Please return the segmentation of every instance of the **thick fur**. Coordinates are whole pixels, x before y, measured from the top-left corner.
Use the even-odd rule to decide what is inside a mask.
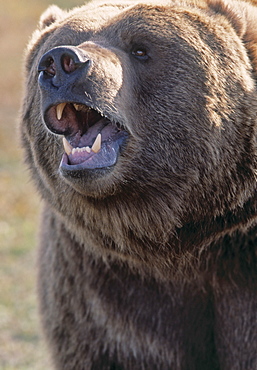
[[[257,235],[256,162],[257,92],[257,10],[253,4],[236,1],[186,1],[154,2],[150,1],[137,3],[132,1],[109,4],[91,4],[65,12],[54,6],[44,14],[28,46],[26,57],[26,82],[21,124],[22,141],[33,178],[44,201],[41,230],[39,265],[39,295],[43,326],[56,369],[63,370],[113,369],[136,370],[162,369],[183,370],[257,370],[257,288],[256,251]],[[63,151],[61,137],[48,130],[42,117],[37,67],[40,59],[45,52],[59,45],[80,45],[93,63],[86,85],[96,106],[126,128],[129,138],[113,169],[105,175],[68,180],[58,171]],[[133,56],[132,48],[146,46],[150,57],[144,63]]]

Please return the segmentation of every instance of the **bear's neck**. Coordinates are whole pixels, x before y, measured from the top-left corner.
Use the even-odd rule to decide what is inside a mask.
[[[229,211],[222,215],[207,219],[204,219],[196,223],[190,222],[179,229],[177,229],[178,239],[183,248],[188,249],[192,243],[197,246],[201,246],[201,244],[209,245],[211,243],[223,237],[224,235],[233,233],[235,231],[240,231],[244,232],[256,224],[257,224],[257,190],[253,197],[248,200],[242,207],[238,207],[232,211]]]
[[[239,261],[242,251],[250,248],[247,241],[243,236],[246,230],[251,231],[257,228],[257,197],[255,193],[244,205],[214,218],[208,218],[195,222],[189,222],[173,229],[166,229],[167,236],[155,234],[156,226],[151,222],[152,234],[142,233],[146,228],[146,220],[133,217],[133,212],[127,219],[123,219],[122,209],[119,209],[120,218],[114,217],[116,213],[113,207],[109,207],[109,213],[105,214],[107,207],[103,207],[100,211],[93,213],[93,203],[91,210],[94,217],[87,217],[78,229],[76,220],[67,222],[67,217],[61,221],[52,211],[51,213],[58,225],[60,222],[63,226],[60,233],[55,230],[54,233],[62,237],[64,228],[70,236],[65,238],[70,240],[70,245],[74,243],[80,246],[82,253],[92,253],[92,257],[124,262],[133,267],[138,268],[165,280],[170,277],[188,274],[188,279],[206,269],[206,262],[212,260],[211,264],[218,266],[221,256],[229,250],[233,250]],[[158,222],[162,221],[163,230],[169,223],[160,218]],[[204,253],[205,258],[201,258]],[[201,265],[197,262],[201,260]],[[141,223],[141,231],[139,228]]]

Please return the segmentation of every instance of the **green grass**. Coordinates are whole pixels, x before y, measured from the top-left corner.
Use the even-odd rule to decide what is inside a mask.
[[[40,329],[36,293],[36,243],[40,205],[39,199],[31,182],[26,168],[22,161],[22,152],[19,146],[17,127],[18,114],[21,97],[22,83],[21,67],[24,48],[39,19],[40,15],[52,1],[40,0],[0,0],[0,47],[1,53],[0,76],[0,211],[0,370],[52,370]],[[54,3],[63,8],[69,8],[83,3],[83,1],[67,1],[58,0]]]

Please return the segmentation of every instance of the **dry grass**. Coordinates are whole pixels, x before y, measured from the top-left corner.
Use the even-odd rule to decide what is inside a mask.
[[[12,370],[16,369],[35,370],[51,369],[40,333],[36,295],[36,234],[40,204],[39,200],[31,183],[26,169],[22,162],[22,153],[20,149],[17,131],[17,120],[21,96],[21,87],[22,83],[21,68],[23,50],[31,33],[35,28],[39,17],[42,12],[52,1],[44,0],[0,0],[0,48],[1,52],[0,77],[0,182],[0,370]],[[54,2],[65,9],[83,3],[83,1],[59,1]]]

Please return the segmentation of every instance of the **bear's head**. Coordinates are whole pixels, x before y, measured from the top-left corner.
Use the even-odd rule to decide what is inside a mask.
[[[65,12],[53,6],[42,16],[39,26],[28,47],[26,58],[26,88],[22,117],[22,138],[32,172],[44,198],[63,215],[71,220],[76,216],[76,222],[85,223],[88,217],[94,218],[93,208],[108,213],[110,220],[113,208],[129,230],[131,223],[137,225],[137,232],[140,236],[146,231],[154,239],[158,233],[169,235],[174,229],[192,221],[197,222],[210,217],[214,218],[241,207],[253,196],[255,189],[256,151],[256,112],[257,104],[256,81],[257,51],[256,9],[248,3],[215,1],[134,2],[130,1],[111,4],[91,4]],[[84,209],[90,204],[90,216]]]

